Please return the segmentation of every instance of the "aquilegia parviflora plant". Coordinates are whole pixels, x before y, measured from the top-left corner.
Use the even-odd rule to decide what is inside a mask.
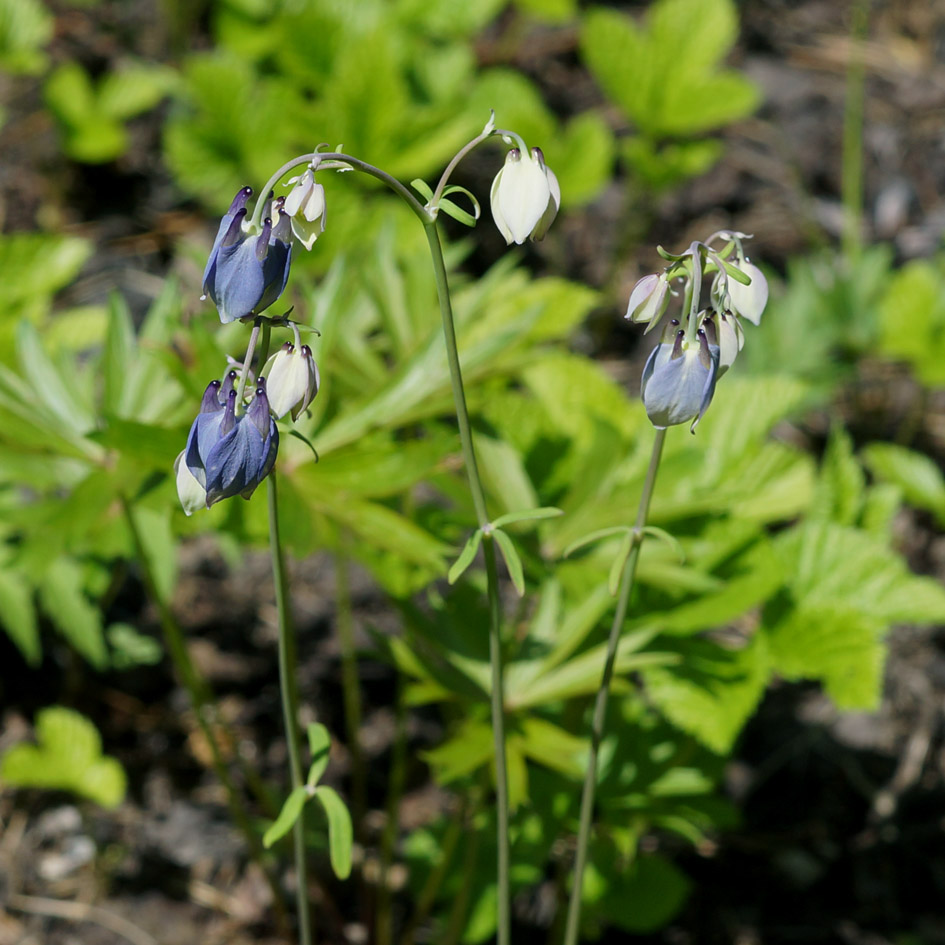
[[[680,313],[665,319],[661,341],[648,357],[642,376],[641,397],[656,434],[634,526],[616,526],[590,534],[572,544],[567,553],[593,541],[619,534],[624,536],[611,572],[611,591],[619,597],[608,640],[605,663],[592,717],[590,751],[581,800],[577,848],[564,941],[565,945],[578,945],[583,881],[596,790],[598,754],[605,727],[607,703],[617,650],[643,539],[651,535],[675,544],[675,538],[646,523],[668,426],[691,422],[692,433],[712,402],[717,382],[731,366],[745,342],[741,317],[757,325],[767,302],[768,288],[762,272],[744,256],[743,233],[719,231],[702,242],[695,242],[683,253],[676,255],[659,250],[669,264],[662,272],[645,276],[633,287],[626,312],[627,319],[646,325],[646,333],[663,323],[673,295],[682,296]],[[707,305],[702,304],[704,279],[712,275]]]
[[[439,212],[474,227],[480,215],[479,203],[467,189],[449,183],[450,176],[463,157],[480,144],[498,136],[511,146],[491,188],[491,215],[508,244],[543,238],[560,205],[560,188],[539,147],[530,148],[517,133],[496,128],[492,116],[481,132],[455,154],[434,188],[419,179],[410,184],[425,202],[388,173],[344,152],[319,149],[288,161],[272,175],[250,215],[251,187],[242,188],[221,220],[204,273],[203,292],[216,305],[221,321],[253,324],[243,362],[208,384],[186,444],[175,465],[179,498],[187,515],[238,495],[248,500],[263,480],[267,481],[271,544],[279,621],[280,674],[293,795],[304,799],[322,789],[302,778],[293,639],[289,622],[285,569],[279,534],[275,470],[280,438],[279,424],[302,415],[319,389],[319,375],[310,347],[301,343],[300,332],[306,328],[285,316],[269,317],[264,314],[283,294],[289,279],[294,243],[311,250],[326,225],[325,193],[318,176],[330,171],[360,171],[384,182],[406,202],[425,228],[436,282],[461,445],[478,527],[449,577],[454,582],[470,564],[480,544],[485,558],[490,617],[491,707],[495,744],[499,945],[509,945],[509,833],[501,643],[501,622],[496,545],[512,572],[521,571],[514,545],[502,525],[559,514],[556,509],[531,509],[490,520],[474,451],[453,322],[449,287],[437,226]],[[300,805],[293,807],[299,936],[302,945],[312,943]],[[267,360],[272,329],[291,329],[294,338]],[[451,199],[459,193],[470,201],[471,213]],[[253,361],[265,366],[254,376]],[[289,191],[276,197],[275,190],[284,187]]]

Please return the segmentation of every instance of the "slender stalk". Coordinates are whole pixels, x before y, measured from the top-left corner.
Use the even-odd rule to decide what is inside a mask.
[[[349,563],[344,536],[342,536],[341,546],[335,558],[336,580],[336,618],[341,654],[342,688],[347,742],[351,757],[353,820],[359,827],[363,825],[366,808],[366,769],[360,743],[362,712],[355,644],[349,573]]]
[[[600,686],[597,693],[592,720],[590,752],[582,793],[576,854],[564,942],[564,945],[577,945],[581,910],[582,884],[590,836],[597,781],[597,764],[600,745],[603,737],[610,686],[620,637],[633,584],[645,527],[667,430],[657,430],[636,517],[631,550],[623,569],[618,596],[618,603],[609,634],[605,662]]]
[[[297,669],[296,647],[291,618],[287,574],[280,536],[276,477],[274,472],[267,479],[270,544],[278,620],[278,653],[280,688],[290,767],[291,790],[301,786],[303,782],[298,714],[299,702],[296,673]],[[304,806],[293,828],[294,853],[297,885],[297,904],[300,945],[312,945],[312,925],[308,900],[307,875],[304,840]]]
[[[487,577],[490,616],[489,641],[491,672],[491,711],[495,753],[497,820],[498,940],[498,945],[510,945],[509,822],[508,795],[501,640],[501,618],[495,545],[487,530],[482,545]],[[434,269],[455,407],[463,456],[471,494],[479,526],[485,529],[489,522],[484,492],[476,460],[460,365],[446,269],[436,223],[432,222],[425,226]]]
[[[273,894],[274,906],[279,924],[285,926],[285,906],[281,893],[270,872],[263,864],[264,853],[260,839],[228,770],[213,726],[206,716],[213,715],[213,724],[219,724],[209,687],[194,665],[187,648],[183,632],[163,596],[158,590],[149,558],[129,501],[121,496],[121,505],[147,594],[156,607],[166,646],[180,682],[188,691],[198,726],[210,750],[212,767],[226,794],[228,808],[247,845],[251,857],[260,867]]]
[[[847,73],[846,97],[844,114],[842,152],[842,199],[844,214],[842,245],[847,262],[852,263],[859,257],[862,248],[863,150],[862,138],[865,100],[865,68],[863,47],[869,23],[869,0],[857,0],[853,7],[853,17],[851,27],[851,50]]]

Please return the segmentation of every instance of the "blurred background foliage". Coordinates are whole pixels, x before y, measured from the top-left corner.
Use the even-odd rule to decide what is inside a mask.
[[[492,515],[555,504],[565,515],[517,530],[530,600],[508,603],[509,760],[515,819],[513,878],[521,898],[550,884],[555,902],[565,897],[590,698],[600,679],[615,539],[563,556],[580,535],[632,520],[653,436],[635,392],[643,346],[633,333],[599,325],[617,314],[654,221],[669,221],[668,249],[687,244],[695,217],[680,209],[709,170],[724,165],[734,126],[764,108],[764,89],[740,64],[738,8],[729,0],[665,0],[606,8],[560,0],[359,0],[211,0],[150,4],[0,0],[1,117],[9,151],[0,242],[0,621],[10,640],[0,692],[20,673],[73,680],[56,695],[104,718],[94,686],[117,688],[163,658],[155,621],[142,604],[132,622],[115,605],[137,572],[159,608],[174,610],[181,544],[210,533],[230,563],[267,539],[262,503],[231,501],[188,520],[179,509],[171,470],[206,384],[243,352],[245,328],[218,324],[197,283],[216,217],[245,183],[259,188],[279,164],[325,141],[407,180],[435,175],[496,108],[498,122],[543,149],[563,188],[562,216],[543,245],[505,254],[487,219],[471,237],[448,224],[460,347]],[[875,710],[881,701],[888,635],[895,624],[945,624],[945,590],[904,556],[896,526],[909,505],[936,534],[945,522],[945,482],[923,422],[945,380],[945,270],[940,256],[905,260],[900,246],[867,239],[861,253],[836,249],[827,226],[791,259],[773,253],[771,306],[696,434],[671,432],[651,515],[682,547],[646,544],[619,660],[587,895],[586,936],[659,930],[681,909],[693,884],[674,862],[675,838],[698,847],[738,822],[738,811],[719,786],[740,734],[772,682],[815,681],[840,709]],[[367,625],[358,656],[397,673],[402,712],[437,721],[417,760],[450,799],[378,846],[407,870],[401,926],[447,941],[484,942],[495,932],[487,650],[480,576],[449,589],[444,576],[475,522],[462,479],[435,294],[421,233],[395,197],[363,178],[327,175],[328,227],[309,256],[297,253],[287,301],[316,337],[323,388],[300,428],[319,452],[285,436],[279,459],[286,543],[297,558],[328,552],[365,568],[396,629]],[[0,785],[61,788],[110,806],[124,794],[124,775],[85,718],[52,707],[36,719],[38,747],[6,746]],[[910,385],[910,409],[892,434],[847,405],[876,372]],[[503,154],[492,146],[471,159],[459,178],[483,199]],[[402,784],[388,797],[374,785],[366,803],[397,813]],[[745,227],[732,204],[719,209],[722,226]],[[385,894],[365,871],[360,880],[382,904]],[[837,207],[865,227],[862,205]],[[392,759],[407,750],[403,726]],[[518,915],[523,928],[550,923]]]

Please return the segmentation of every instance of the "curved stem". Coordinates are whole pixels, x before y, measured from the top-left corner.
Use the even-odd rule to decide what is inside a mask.
[[[444,170],[436,186],[429,204],[432,208],[436,208],[448,181],[453,171],[465,156],[481,143],[496,134],[492,126],[491,119],[485,129],[478,135],[459,150],[450,161]]]
[[[274,471],[267,479],[270,544],[278,620],[278,654],[281,696],[290,766],[290,780],[292,791],[303,784],[298,716],[299,702],[296,674],[297,663],[294,633],[291,620],[287,572],[280,538],[276,476]],[[312,945],[312,927],[308,900],[306,863],[304,841],[304,823],[305,811],[304,806],[293,828],[294,855],[296,872],[299,937],[300,945]]]
[[[268,194],[286,173],[298,166],[308,164],[317,159],[320,166],[326,162],[334,162],[362,172],[383,182],[401,197],[424,224],[429,224],[433,217],[408,188],[395,178],[376,167],[342,152],[312,152],[297,157],[287,162],[273,174],[261,192],[256,204],[250,226],[258,226]]]
[[[620,637],[633,584],[645,527],[666,434],[666,429],[656,431],[651,457],[639,504],[633,535],[633,543],[622,573],[617,607],[609,634],[605,662],[600,686],[597,693],[592,720],[590,752],[582,793],[576,854],[571,894],[568,911],[564,945],[577,945],[580,921],[583,873],[585,869],[597,782],[597,764],[600,745],[603,737],[609,691]]]
[[[487,576],[490,618],[489,637],[491,673],[491,713],[494,738],[497,818],[498,945],[510,945],[509,828],[508,793],[505,742],[504,695],[501,652],[501,612],[494,541],[487,536],[482,544]],[[436,223],[432,221],[425,226],[433,264],[462,451],[472,499],[479,527],[485,527],[489,521],[484,492],[476,460],[460,365],[447,275]]]

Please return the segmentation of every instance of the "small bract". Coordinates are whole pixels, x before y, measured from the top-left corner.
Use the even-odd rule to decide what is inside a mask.
[[[641,278],[634,286],[629,299],[626,318],[636,323],[647,323],[646,333],[656,326],[666,310],[669,300],[669,286],[667,274],[663,272],[650,274]]]
[[[263,311],[276,301],[285,289],[291,261],[291,232],[289,218],[283,211],[284,198],[279,198],[268,205],[265,221],[257,233],[251,233],[246,222],[246,203],[253,190],[247,187],[239,192],[222,220],[204,272],[203,290],[216,304],[222,323],[228,323]]]
[[[526,239],[541,240],[556,216],[560,203],[560,189],[556,176],[545,164],[541,150],[536,147],[523,156],[521,149],[513,148],[508,152],[505,163],[496,176],[491,189],[491,209],[496,225],[508,244],[522,244]]]
[[[267,379],[267,391],[271,413],[277,418],[281,418],[291,410],[293,421],[305,410],[318,392],[320,381],[318,369],[310,348],[306,345],[296,346],[288,342],[269,359],[264,369]]]

